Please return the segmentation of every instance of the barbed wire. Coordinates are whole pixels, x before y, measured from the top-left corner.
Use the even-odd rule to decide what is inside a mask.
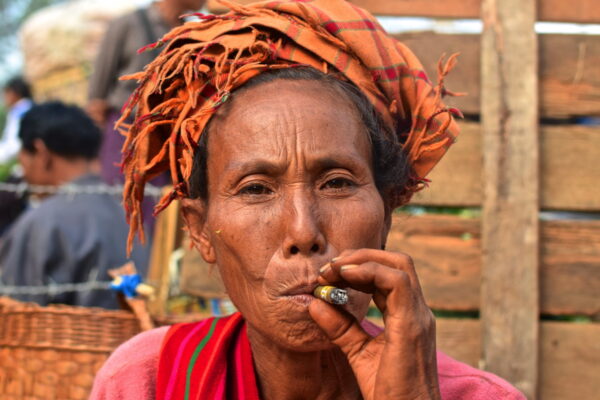
[[[115,196],[121,195],[123,190],[123,185],[110,185],[104,184],[86,185],[68,184],[59,186],[43,185],[32,185],[25,182],[17,183],[10,183],[0,182],[0,191],[14,193],[21,196],[26,193],[35,194],[64,194],[68,195],[87,194],[107,194]],[[144,191],[146,195],[157,198],[162,195],[162,188],[147,183]]]
[[[46,295],[53,296],[64,293],[73,292],[85,292],[95,290],[110,290],[111,281],[102,282],[104,281],[87,281],[89,282],[78,283],[56,284],[49,284],[45,286],[9,286],[0,284],[0,295]]]

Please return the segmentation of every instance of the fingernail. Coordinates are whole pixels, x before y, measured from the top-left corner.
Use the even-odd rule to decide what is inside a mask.
[[[349,265],[345,265],[340,268],[342,272],[343,271],[344,271],[352,269],[358,267],[358,265],[356,264],[347,264]]]
[[[341,258],[342,257],[337,256],[339,257],[335,257],[331,259],[331,262],[335,262]]]
[[[322,274],[326,272],[330,267],[330,263],[328,263],[326,264],[320,268],[320,274]]]

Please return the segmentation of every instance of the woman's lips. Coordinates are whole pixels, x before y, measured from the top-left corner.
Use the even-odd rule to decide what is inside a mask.
[[[289,288],[283,292],[280,296],[285,299],[291,301],[304,307],[308,307],[309,304],[315,299],[312,294],[314,290],[318,285],[316,280],[309,283],[305,283],[294,286]]]
[[[312,295],[305,293],[301,294],[287,295],[283,297],[288,300],[298,304],[302,306],[308,307],[308,305],[315,299]]]

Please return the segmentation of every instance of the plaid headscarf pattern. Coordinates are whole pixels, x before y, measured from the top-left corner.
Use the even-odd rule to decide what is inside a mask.
[[[459,130],[453,118],[461,113],[442,104],[442,96],[452,93],[444,88],[444,78],[456,63],[455,54],[438,66],[438,84],[434,85],[429,81],[420,62],[406,46],[387,34],[370,13],[344,0],[287,0],[265,1],[245,6],[221,0],[232,11],[220,16],[196,14],[201,21],[189,22],[173,30],[158,42],[139,51],[164,46],[160,55],[141,72],[122,78],[138,80],[139,86],[123,109],[123,115],[116,125],[126,135],[122,167],[125,175],[124,204],[130,225],[129,247],[136,232],[143,238],[141,203],[146,182],[165,171],[170,171],[174,191],[164,196],[154,210],[157,214],[173,200],[187,195],[187,181],[191,174],[194,156],[202,131],[213,114],[235,89],[264,71],[299,66],[309,66],[326,73],[334,73],[356,85],[370,100],[403,148],[419,181],[424,183],[424,178],[455,140]],[[135,108],[136,114],[132,125],[125,122]],[[411,191],[417,191],[423,185],[416,185]]]

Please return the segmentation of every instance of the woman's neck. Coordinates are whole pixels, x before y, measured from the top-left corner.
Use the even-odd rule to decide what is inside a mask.
[[[361,394],[353,373],[345,357],[337,347],[330,350],[311,352],[297,352],[279,346],[248,325],[248,335],[251,345],[259,389],[262,400],[323,399],[362,399]]]

